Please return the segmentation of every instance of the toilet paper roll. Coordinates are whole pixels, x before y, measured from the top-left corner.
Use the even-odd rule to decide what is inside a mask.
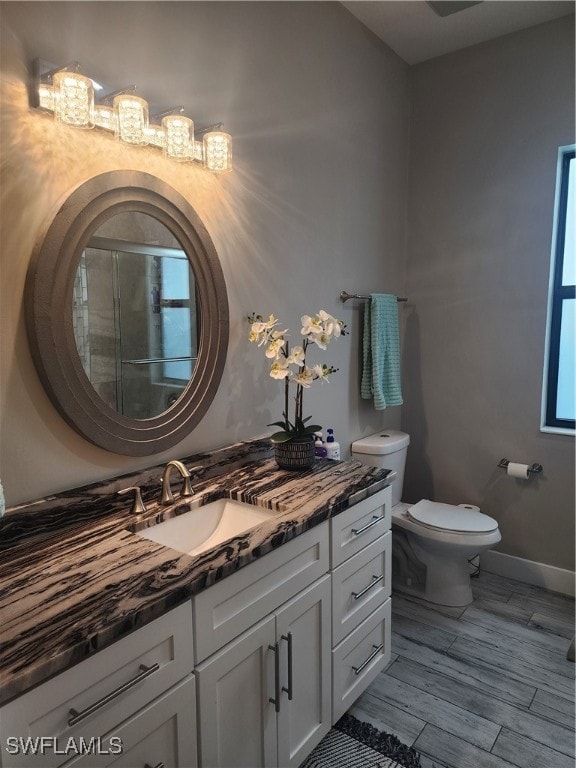
[[[507,468],[507,474],[512,477],[523,479],[529,479],[529,466],[525,464],[509,462]]]

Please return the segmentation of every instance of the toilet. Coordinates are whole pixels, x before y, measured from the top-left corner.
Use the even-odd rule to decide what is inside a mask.
[[[408,434],[395,430],[382,431],[356,441],[352,445],[352,458],[365,464],[392,470],[394,474],[392,481],[392,516],[393,544],[392,585],[394,590],[418,596],[431,603],[449,606],[465,606],[473,601],[470,579],[470,561],[483,551],[497,545],[502,540],[497,521],[470,505],[458,506],[426,500],[411,505],[401,502],[406,456],[410,439]]]

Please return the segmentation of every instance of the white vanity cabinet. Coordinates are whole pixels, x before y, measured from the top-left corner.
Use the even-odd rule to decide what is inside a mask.
[[[316,527],[242,570],[237,576],[244,579],[244,589],[239,593],[235,578],[224,580],[199,595],[200,605],[195,601],[196,629],[202,626],[213,638],[228,639],[232,628],[224,629],[231,621],[236,626],[252,625],[196,666],[200,741],[200,765],[204,768],[264,768],[298,766],[328,731],[331,724],[330,604],[331,600],[328,547],[328,522]],[[200,642],[200,657],[206,649]]]
[[[388,487],[337,515],[330,520],[332,592],[332,662],[333,672],[332,723],[336,722],[352,705],[369,684],[390,660],[391,614],[391,488]]]
[[[187,602],[0,708],[1,768],[56,768],[67,763],[93,767],[115,765],[142,768],[147,764],[153,767],[162,762],[166,768],[194,768],[197,764],[197,749],[195,729],[195,681],[191,674],[193,669],[191,604]],[[132,760],[126,756],[131,752],[139,758]]]

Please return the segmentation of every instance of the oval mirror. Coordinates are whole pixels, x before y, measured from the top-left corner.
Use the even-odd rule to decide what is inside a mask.
[[[28,277],[26,302],[28,331],[35,363],[48,394],[66,420],[93,443],[114,452],[129,455],[146,455],[163,451],[180,441],[202,418],[214,396],[223,371],[228,341],[228,301],[222,270],[211,239],[194,210],[180,194],[153,176],[138,172],[110,172],[94,178],[78,187],[64,202],[35,250]]]

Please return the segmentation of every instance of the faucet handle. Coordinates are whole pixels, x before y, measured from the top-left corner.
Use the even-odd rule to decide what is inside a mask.
[[[147,511],[144,503],[142,499],[141,491],[140,487],[136,486],[131,486],[124,489],[117,491],[118,495],[123,495],[133,491],[134,495],[133,505],[130,511],[132,515],[133,514],[139,514],[143,513]]]

